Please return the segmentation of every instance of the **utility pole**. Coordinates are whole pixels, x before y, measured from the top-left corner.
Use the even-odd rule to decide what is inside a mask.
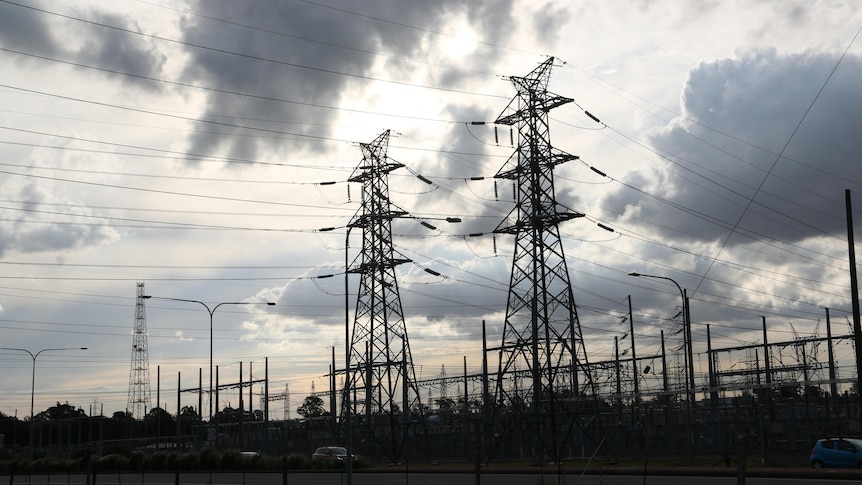
[[[860,406],[859,413],[859,431],[862,432],[862,323],[860,323],[860,310],[858,286],[855,252],[854,231],[852,214],[851,193],[848,188],[845,193],[849,254],[850,275],[851,283],[851,296],[856,359],[857,375],[857,400]]]

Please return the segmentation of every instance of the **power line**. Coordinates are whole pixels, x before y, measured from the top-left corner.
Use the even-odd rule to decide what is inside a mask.
[[[259,56],[251,55],[178,40],[136,31],[89,20],[18,3],[7,0],[0,0],[2,2],[42,13],[96,26],[152,39],[218,53],[259,61],[317,72],[342,76],[365,80],[418,88],[461,94],[475,95],[493,98],[503,98],[502,96],[478,93],[443,87],[423,85],[344,72],[271,59]]]

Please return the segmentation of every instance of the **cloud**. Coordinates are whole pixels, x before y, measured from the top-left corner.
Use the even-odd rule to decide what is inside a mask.
[[[73,54],[77,61],[84,64],[97,66],[104,69],[153,78],[161,78],[168,56],[151,40],[146,37],[130,35],[126,31],[142,32],[141,27],[134,21],[123,15],[103,13],[94,15],[93,22],[120,28],[124,31],[110,28],[89,28],[81,44]],[[140,87],[147,91],[158,91],[162,85],[134,77],[122,77],[123,82]]]
[[[629,183],[673,202],[679,209],[669,210],[623,189],[605,197],[607,204],[623,203],[619,213],[637,214],[642,223],[648,223],[650,230],[676,241],[722,240],[739,219],[738,233],[798,243],[808,238],[840,234],[843,226],[842,194],[834,188],[845,178],[850,185],[862,183],[862,179],[854,176],[855,158],[862,148],[862,139],[854,134],[862,124],[862,98],[858,82],[862,75],[862,58],[847,56],[827,84],[827,78],[838,61],[837,54],[778,54],[774,49],[743,52],[736,57],[701,62],[690,70],[681,97],[682,116],[646,134],[647,141],[672,160],[631,175]],[[693,211],[697,215],[682,218],[686,211]],[[807,109],[819,94],[811,110]]]
[[[50,55],[59,53],[62,49],[59,41],[53,34],[47,21],[47,16],[33,15],[33,11],[17,6],[3,3],[0,7],[0,38],[3,42],[5,47],[15,49],[28,49],[42,55]]]
[[[173,341],[186,342],[194,341],[194,338],[184,336],[184,332],[181,330],[179,330],[174,333]]]
[[[256,122],[255,126],[276,132],[277,138],[252,138],[240,136],[251,132],[243,128],[222,126],[219,133],[196,133],[189,138],[190,152],[209,154],[224,152],[229,156],[246,159],[260,157],[267,149],[322,150],[316,141],[331,134],[330,125],[340,113],[324,107],[340,105],[355,87],[366,87],[383,79],[410,83],[422,65],[404,60],[427,46],[431,33],[407,25],[434,25],[446,21],[446,17],[461,10],[477,15],[490,9],[496,21],[476,24],[493,34],[502,32],[509,10],[507,1],[473,2],[468,7],[456,2],[395,2],[374,7],[370,15],[351,15],[349,2],[343,7],[327,7],[310,2],[283,3],[269,1],[251,5],[234,2],[202,2],[193,10],[206,11],[213,18],[242,20],[231,24],[200,17],[188,17],[183,28],[184,40],[190,44],[212,46],[207,49],[189,47],[184,79],[227,92],[248,94],[269,99],[256,99],[229,94],[207,94],[204,120],[228,113],[272,122]],[[383,17],[399,18],[399,23],[385,22]],[[464,81],[458,78],[447,80],[452,83]],[[259,26],[252,29],[243,25]]]
[[[34,8],[5,4],[0,7],[0,37],[5,47],[27,54],[96,67],[103,71],[112,71],[153,78],[159,78],[167,60],[166,55],[158,50],[153,41],[144,36],[130,35],[129,32],[142,32],[141,27],[127,15],[96,11],[88,11],[80,6],[72,6],[67,15],[83,22],[63,22],[63,18]],[[158,91],[159,85],[136,77],[128,76],[111,77],[130,86],[136,86],[147,91]],[[18,60],[34,66],[47,66],[46,61],[32,59],[22,56]]]
[[[15,206],[15,212],[21,216],[0,221],[0,257],[8,252],[23,253],[49,253],[73,250],[109,243],[117,240],[119,234],[106,220],[98,216],[97,211],[81,205],[80,201],[64,197],[59,197],[45,185],[29,180],[18,185],[19,177],[8,177],[0,186],[12,201],[8,202]],[[58,218],[70,218],[69,222],[58,222]]]

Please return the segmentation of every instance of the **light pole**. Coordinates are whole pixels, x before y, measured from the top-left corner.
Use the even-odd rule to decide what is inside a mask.
[[[209,422],[211,425],[213,416],[213,315],[218,308],[225,305],[262,305],[275,306],[276,302],[221,302],[212,307],[208,305],[203,301],[188,299],[144,295],[143,299],[153,299],[194,303],[202,305],[207,311],[209,315],[209,328],[210,332],[209,347]]]
[[[345,372],[343,404],[344,414],[342,417],[345,430],[346,466],[346,485],[352,485],[352,436],[351,421],[352,409],[351,411],[350,380],[351,376],[350,369],[350,350],[351,346],[350,337],[349,294],[349,238],[352,228],[361,226],[350,224],[346,225],[344,252],[344,305],[345,327]],[[335,230],[335,227],[326,227],[319,230],[321,232],[327,232]],[[333,415],[336,410],[332,410]]]
[[[36,360],[39,355],[44,352],[53,351],[80,350],[87,350],[87,347],[81,347],[79,348],[49,348],[40,350],[34,354],[29,350],[21,348],[0,348],[0,350],[4,350],[25,352],[30,355],[32,362],[31,392],[30,415],[30,452],[33,453],[34,442],[34,406],[35,384],[35,378]]]
[[[636,277],[643,277],[666,280],[674,284],[679,291],[682,301],[683,330],[685,345],[686,376],[685,380],[686,384],[687,403],[687,426],[688,456],[689,466],[692,462],[691,437],[691,415],[694,396],[693,388],[694,388],[693,356],[691,334],[691,326],[688,299],[686,292],[675,280],[669,277],[644,274],[632,272],[628,275]]]

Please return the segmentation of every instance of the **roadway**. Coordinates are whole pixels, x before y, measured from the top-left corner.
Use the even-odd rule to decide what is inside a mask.
[[[800,478],[776,477],[748,477],[741,481],[734,477],[682,476],[586,475],[566,475],[559,485],[685,485],[695,483],[699,485],[732,485],[742,483],[749,485],[807,485],[822,484],[826,479],[830,485],[859,484],[862,475],[855,479],[839,478],[828,470]],[[543,480],[541,475],[529,473],[512,474],[486,473],[477,478],[474,474],[433,473],[354,473],[352,485],[399,485],[422,484],[447,485],[557,485],[557,475],[545,475]],[[346,485],[346,476],[341,473],[291,473],[284,477],[279,473],[181,473],[178,483],[185,485],[309,485]],[[97,485],[172,485],[178,482],[176,475],[168,473],[129,474],[105,473],[98,475],[95,481]],[[12,481],[8,475],[0,475],[0,483],[12,485],[20,484],[35,485],[46,484],[88,485],[87,478],[84,474],[65,474],[35,475],[16,475]]]

